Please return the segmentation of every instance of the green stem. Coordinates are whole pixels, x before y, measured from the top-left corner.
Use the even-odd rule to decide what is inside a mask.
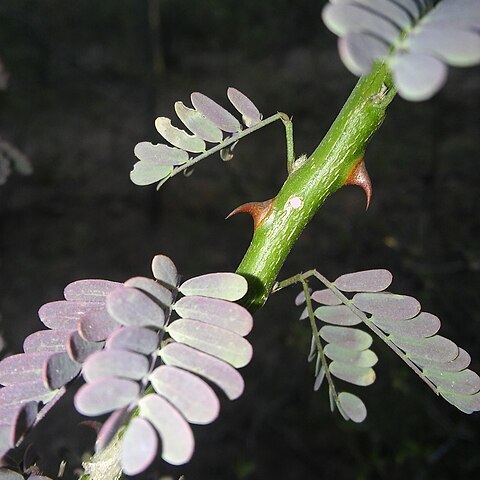
[[[286,258],[302,231],[328,196],[344,185],[347,178],[364,153],[367,143],[383,122],[386,109],[396,93],[388,69],[384,64],[377,64],[370,74],[360,79],[329,131],[305,164],[291,173],[275,198],[270,213],[263,223],[256,229],[251,244],[236,272],[245,276],[249,282],[249,292],[244,302],[249,309],[253,311],[259,308],[266,302],[278,274]]]

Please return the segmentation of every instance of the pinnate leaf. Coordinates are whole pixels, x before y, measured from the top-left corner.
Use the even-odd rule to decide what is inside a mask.
[[[188,462],[193,454],[194,446],[194,439],[193,434],[189,425],[179,412],[168,402],[157,394],[148,394],[139,401],[140,416],[150,421],[156,429],[161,438],[162,444],[162,458],[167,462],[173,465],[180,465]]]
[[[140,161],[135,163],[133,169],[130,173],[130,179],[135,185],[142,186],[151,185],[169,177],[173,171],[173,167],[168,165],[159,164],[153,161]]]
[[[197,296],[188,296],[180,298],[175,304],[174,308],[178,315],[185,318],[206,322],[236,333],[242,336],[247,335],[251,330],[253,326],[253,320],[251,315],[246,309],[239,305],[231,302],[219,299]]]
[[[155,300],[159,302],[163,307],[170,307],[172,303],[173,297],[173,293],[168,289],[159,283],[151,279],[144,277],[133,277],[125,282],[124,285],[127,287],[131,287],[136,288],[142,291],[147,294]]]
[[[41,330],[30,335],[24,340],[23,347],[25,353],[40,352],[61,352],[66,350],[67,341],[73,331],[70,330]]]
[[[334,284],[339,289],[346,292],[379,292],[384,290],[389,287],[392,282],[393,276],[388,270],[382,269],[375,269],[346,274],[342,275],[335,280]]]
[[[42,370],[42,374],[45,384],[52,390],[58,389],[66,384],[78,375],[81,369],[81,365],[70,358],[66,352],[52,353],[49,358],[45,362]]]
[[[163,365],[154,370],[150,376],[150,380],[156,392],[165,398],[181,412],[188,422],[196,424],[208,424],[215,420],[218,416],[220,408],[219,400],[211,387],[197,376],[191,373],[176,367]]]
[[[152,261],[152,270],[154,277],[158,280],[163,284],[169,288],[176,288],[178,280],[178,275],[176,267],[172,260],[168,257],[164,255],[156,255]]]
[[[84,280],[79,280],[71,283],[64,288],[64,298],[69,301],[90,302],[104,302],[107,295],[113,290],[121,285],[121,283],[107,280],[95,279],[88,279]]]
[[[477,393],[480,389],[480,377],[474,372],[468,369],[457,372],[449,372],[425,369],[423,372],[425,376],[431,380],[436,386],[441,388],[444,391],[450,391],[456,394],[469,395]]]
[[[128,426],[122,439],[121,460],[122,469],[126,475],[136,475],[144,471],[153,461],[157,452],[158,440],[156,432],[149,422],[143,418],[135,417],[130,421]]]
[[[311,295],[311,300],[328,306],[339,305],[341,304],[341,300],[329,289],[325,289],[321,290],[314,291]]]
[[[121,350],[128,350],[134,352],[140,353],[145,355],[149,355],[155,351],[158,346],[159,339],[157,334],[148,328],[133,326],[128,327],[121,327],[111,334],[107,340],[106,345],[106,349]]]
[[[378,357],[372,350],[368,349],[360,351],[348,349],[335,344],[328,343],[324,349],[325,355],[332,360],[345,364],[363,367],[373,367],[378,361]]]
[[[34,425],[37,416],[38,410],[37,403],[33,401],[22,404],[19,409],[18,407],[17,413],[12,424],[11,437],[11,447],[15,446],[20,440],[23,435]]]
[[[131,380],[109,377],[111,378],[101,378],[84,385],[80,388],[75,396],[74,403],[78,412],[88,416],[96,416],[108,413],[114,410],[125,407],[136,400],[140,392],[139,384]]]
[[[372,317],[371,320],[386,333],[389,333],[404,336],[430,337],[436,334],[440,328],[441,324],[440,320],[436,316],[426,312],[422,312],[412,319],[406,320],[393,320],[382,318]]]
[[[11,385],[23,382],[35,381],[41,377],[41,373],[44,365],[47,360],[52,354],[51,352],[33,352],[13,355],[4,359],[0,363],[0,384],[5,385]]]
[[[119,327],[119,323],[110,316],[105,307],[101,309],[84,315],[78,323],[77,327],[80,335],[86,340],[90,342],[96,342],[105,340],[109,335]]]
[[[229,133],[235,133],[241,130],[241,126],[237,119],[229,112],[205,95],[198,92],[191,93],[191,101],[196,110],[200,112],[222,130]]]
[[[349,365],[337,362],[338,361],[332,361],[329,366],[329,369],[332,375],[333,375],[340,379],[359,386],[367,386],[372,384],[375,380],[376,376],[374,371],[372,368],[355,366],[356,365]]]
[[[53,392],[47,387],[42,379],[36,379],[36,380],[13,384],[2,388],[0,388],[0,407],[3,408],[14,407],[27,402],[34,401],[41,401],[45,403],[55,396],[56,392]]]
[[[226,361],[236,368],[240,368],[248,364],[252,356],[252,348],[249,342],[242,337],[230,331],[202,322],[186,319],[180,319],[175,321],[168,327],[167,331],[174,340],[187,345]]]
[[[446,81],[447,75],[447,69],[446,65],[435,57],[423,54],[409,53],[399,54],[391,61],[393,77],[396,86],[400,95],[407,100],[414,101],[421,101],[429,98],[442,88]]]
[[[99,302],[55,301],[43,305],[39,310],[38,314],[41,321],[49,328],[54,329],[75,330],[79,320],[88,313],[104,309],[104,302]]]
[[[357,293],[352,300],[353,304],[362,311],[369,313],[376,317],[397,320],[410,319],[420,313],[421,307],[419,302],[415,298],[403,295],[399,295],[390,293]]]
[[[174,146],[186,151],[196,153],[204,152],[206,149],[206,144],[202,139],[194,135],[188,135],[185,131],[172,126],[170,119],[165,117],[158,117],[155,122],[155,127],[162,137]]]
[[[257,124],[261,121],[262,117],[258,109],[254,104],[248,97],[238,90],[232,87],[227,89],[227,96],[230,101],[233,105],[242,115],[243,121],[247,127],[251,127]]]
[[[128,417],[130,413],[128,408],[126,407],[114,411],[104,423],[101,428],[97,436],[95,447],[96,452],[100,452],[108,445],[120,428],[124,423]]]
[[[149,361],[144,355],[124,350],[105,350],[92,354],[86,361],[83,366],[83,376],[87,382],[91,382],[100,378],[111,377],[120,377],[135,380],[140,380],[148,373],[149,367]]]
[[[336,325],[351,326],[356,325],[362,322],[362,319],[351,310],[348,306],[344,305],[339,305],[337,306],[323,306],[319,307],[314,311],[314,315],[318,318],[324,322]]]
[[[91,342],[86,340],[77,332],[72,332],[69,337],[67,341],[67,352],[71,359],[78,363],[82,363],[93,353],[102,349],[104,345],[104,342]]]
[[[207,274],[189,279],[180,286],[179,291],[185,295],[194,295],[212,297],[232,301],[238,300],[244,296],[248,289],[248,284],[246,280],[243,276],[234,273],[226,272],[215,273]]]
[[[449,390],[444,390],[440,388],[438,390],[440,395],[446,400],[453,405],[466,414],[470,414],[477,411],[480,411],[480,392],[472,395],[463,395],[455,393]]]
[[[439,335],[427,338],[409,337],[405,337],[394,335],[392,335],[388,338],[392,341],[409,355],[416,357],[421,357],[428,361],[445,363],[453,360],[459,355],[459,351],[458,347],[455,343],[448,339]]]
[[[470,365],[471,359],[470,355],[466,351],[459,347],[459,353],[457,357],[450,361],[444,362],[431,361],[422,357],[417,357],[411,354],[409,355],[412,361],[414,361],[416,364],[428,369],[432,369],[439,370],[446,372],[452,372],[464,370],[466,368]]]
[[[174,107],[175,111],[182,122],[192,133],[204,140],[213,143],[219,143],[222,141],[223,135],[220,129],[210,120],[204,115],[197,110],[188,108],[181,102],[176,102]]]
[[[116,321],[124,325],[143,326],[151,326],[160,328],[163,326],[165,315],[163,309],[146,295],[137,289],[129,287],[121,287],[110,293],[107,298],[107,311]]]
[[[367,410],[362,400],[357,396],[347,392],[340,392],[338,396],[339,403],[341,408],[345,413],[347,417],[356,423],[362,423],[366,418],[367,414]]]
[[[163,144],[153,144],[149,142],[139,142],[134,149],[134,153],[137,158],[142,161],[152,165],[163,166],[176,166],[181,165],[187,162],[189,158],[188,153],[185,151],[177,148],[173,148]]]
[[[161,349],[160,355],[165,364],[183,368],[203,377],[219,386],[225,393],[230,400],[237,399],[243,393],[244,387],[244,382],[242,376],[232,367],[227,363],[219,359],[188,346],[177,343],[170,343]]]
[[[356,329],[348,327],[343,327],[326,325],[321,328],[319,332],[321,337],[328,342],[352,350],[360,351],[368,349],[372,343],[372,337],[366,332]]]

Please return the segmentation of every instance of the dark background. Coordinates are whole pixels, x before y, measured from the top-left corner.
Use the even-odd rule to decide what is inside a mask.
[[[171,256],[184,276],[235,269],[251,239],[251,222],[245,215],[224,222],[224,216],[241,203],[273,197],[285,179],[285,145],[282,125],[271,126],[238,144],[234,161],[224,164],[214,157],[204,161],[190,178],[176,177],[157,193],[153,187],[136,187],[129,181],[134,145],[143,140],[161,142],[153,127],[155,116],[172,116],[175,100],[188,101],[191,91],[201,91],[226,106],[225,89],[234,85],[252,98],[266,116],[280,110],[294,116],[296,154],[312,152],[357,81],[338,60],[335,37],[326,30],[320,18],[324,1],[308,0],[112,0],[42,1],[0,0],[0,56],[10,74],[9,89],[0,94],[0,134],[27,154],[35,168],[32,177],[12,175],[0,191],[0,325],[10,353],[20,351],[23,337],[42,327],[36,313],[41,304],[61,298],[64,285],[75,279],[99,277],[122,281],[134,275],[149,275],[150,258],[160,252]],[[175,469],[159,461],[143,478],[185,474],[187,480],[314,479],[452,479],[474,478],[480,474],[480,417],[465,415],[437,397],[390,351],[378,342],[373,345],[380,358],[375,385],[359,391],[370,412],[362,426],[344,422],[337,413],[329,413],[326,389],[312,393],[313,369],[306,361],[309,345],[309,326],[296,320],[300,310],[292,304],[298,289],[276,294],[256,316],[256,326],[249,338],[255,349],[253,362],[244,370],[246,393],[234,403],[223,401],[221,418],[211,426],[195,428],[197,447],[192,463]],[[467,70],[451,69],[447,86],[431,101],[415,105],[396,98],[381,129],[367,149],[367,164],[374,187],[373,205],[365,214],[363,193],[349,186],[330,198],[301,237],[285,266],[281,278],[315,266],[329,278],[358,269],[384,267],[395,273],[393,290],[418,297],[425,309],[444,319],[441,333],[464,347],[473,357],[472,369],[480,370],[480,306],[479,181],[480,69]],[[67,479],[94,440],[66,400],[29,439],[36,442],[46,472],[54,476],[59,460],[68,459]]]

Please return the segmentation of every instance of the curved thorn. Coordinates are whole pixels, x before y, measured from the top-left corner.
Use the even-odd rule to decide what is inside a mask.
[[[263,202],[251,202],[241,205],[228,214],[226,218],[227,219],[238,213],[242,213],[242,212],[250,214],[252,216],[254,224],[254,230],[256,230],[263,222],[271,210],[274,199],[270,199]]]
[[[370,203],[372,195],[372,185],[371,180],[367,171],[365,164],[364,157],[362,156],[357,163],[353,168],[345,181],[344,185],[356,185],[362,188],[366,196],[366,210],[368,210]]]

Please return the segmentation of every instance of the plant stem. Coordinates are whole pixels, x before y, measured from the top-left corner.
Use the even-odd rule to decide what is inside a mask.
[[[241,274],[249,281],[249,291],[243,303],[252,311],[258,309],[266,302],[278,274],[285,260],[302,231],[328,196],[344,185],[347,178],[362,156],[369,140],[383,122],[386,109],[396,93],[388,70],[384,64],[376,64],[370,74],[360,79],[329,131],[305,164],[291,173],[275,198],[270,213],[263,223],[255,231],[251,244],[237,270]]]

